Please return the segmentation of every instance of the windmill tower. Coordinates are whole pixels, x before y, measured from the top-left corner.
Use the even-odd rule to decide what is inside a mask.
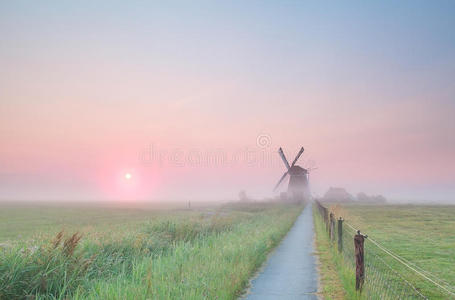
[[[287,194],[287,199],[299,202],[311,199],[310,198],[309,186],[308,184],[309,178],[309,174],[308,170],[297,165],[295,165],[300,156],[304,152],[304,148],[302,147],[296,156],[291,165],[290,166],[281,147],[280,147],[278,151],[278,152],[287,170],[282,176],[276,185],[274,191],[278,188],[282,181],[289,175],[289,180]]]

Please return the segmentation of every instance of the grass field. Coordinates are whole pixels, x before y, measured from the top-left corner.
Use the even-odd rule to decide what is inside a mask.
[[[0,209],[0,299],[227,299],[233,299],[239,296],[247,285],[249,279],[264,261],[269,251],[281,240],[302,210],[301,206],[258,203],[254,204],[229,204],[221,206],[206,206],[190,210],[137,207],[132,208],[99,206],[53,205],[3,205]]]
[[[455,286],[455,234],[455,206],[395,205],[345,205],[340,206],[329,205],[331,209],[338,216],[343,216],[345,221],[369,236],[365,245],[365,260],[372,259],[372,252],[381,255],[382,259],[413,285],[417,290],[430,299],[453,299],[453,295],[443,290],[406,267],[376,247],[371,241],[372,239],[393,253],[409,261],[411,266],[428,277],[453,291]],[[368,268],[366,274],[368,280]]]

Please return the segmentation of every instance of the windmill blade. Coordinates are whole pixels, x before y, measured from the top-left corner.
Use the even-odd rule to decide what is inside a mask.
[[[281,147],[280,147],[278,151],[279,154],[288,170],[290,169],[290,166],[287,160]],[[284,174],[283,177],[285,176]]]
[[[301,148],[297,155],[292,163],[291,167],[294,166],[297,161],[301,155],[304,151],[304,149],[302,146]]]
[[[274,191],[275,191],[284,179],[288,173],[289,172],[285,172],[276,185],[273,190]]]

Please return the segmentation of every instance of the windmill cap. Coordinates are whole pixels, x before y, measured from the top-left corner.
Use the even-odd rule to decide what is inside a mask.
[[[305,169],[297,165],[295,165],[291,167],[288,172],[290,176],[299,175],[303,175],[309,172]]]

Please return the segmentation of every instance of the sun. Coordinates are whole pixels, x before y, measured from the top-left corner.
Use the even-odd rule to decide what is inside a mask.
[[[125,179],[130,180],[132,176],[130,173],[126,173],[125,175]]]

